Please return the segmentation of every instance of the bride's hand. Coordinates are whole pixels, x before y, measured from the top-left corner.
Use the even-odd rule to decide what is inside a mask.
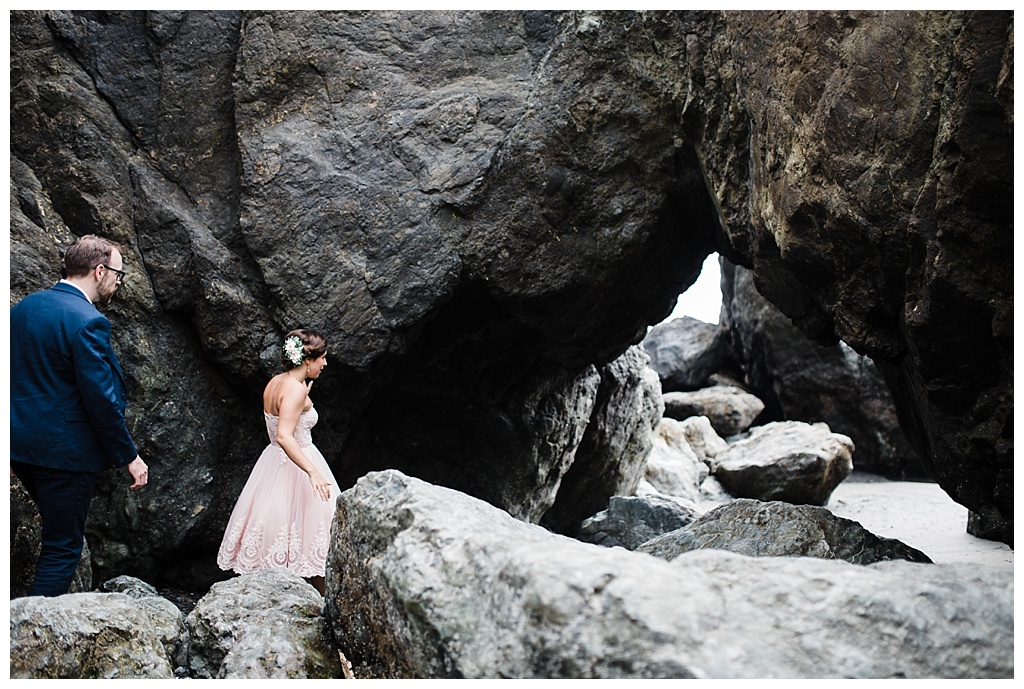
[[[309,474],[310,481],[314,494],[321,499],[325,501],[330,500],[331,484],[317,471],[315,470]]]

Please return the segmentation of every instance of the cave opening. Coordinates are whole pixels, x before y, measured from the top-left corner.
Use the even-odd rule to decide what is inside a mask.
[[[711,253],[706,257],[697,280],[678,297],[675,308],[662,322],[668,322],[686,316],[694,318],[716,326],[719,322],[723,298],[721,287],[721,271],[718,253]]]

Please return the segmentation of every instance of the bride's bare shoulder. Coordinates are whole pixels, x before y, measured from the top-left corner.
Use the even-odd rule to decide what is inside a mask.
[[[280,408],[284,400],[287,398],[301,393],[301,384],[296,381],[285,373],[280,373],[269,380],[265,388],[263,396],[264,410],[268,413],[275,416],[279,415]]]

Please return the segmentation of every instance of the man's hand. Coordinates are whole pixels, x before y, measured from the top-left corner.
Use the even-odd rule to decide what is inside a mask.
[[[130,487],[131,490],[136,490],[141,488],[147,484],[148,480],[148,467],[143,461],[139,455],[132,462],[127,465],[127,469],[135,481]]]

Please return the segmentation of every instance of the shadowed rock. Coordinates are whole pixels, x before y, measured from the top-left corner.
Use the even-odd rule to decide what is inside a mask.
[[[723,362],[728,330],[718,325],[710,324],[685,316],[653,327],[643,341],[644,348],[651,358],[651,367],[658,372],[664,392],[695,390],[706,385],[709,377],[719,369]]]
[[[606,504],[611,496],[632,494],[643,477],[652,446],[652,430],[662,418],[663,406],[659,382],[642,347],[636,345],[627,350],[621,357],[599,369],[601,380],[596,393],[594,408],[583,437],[574,453],[571,465],[561,479],[554,503],[539,523],[567,536],[575,536],[581,521]]]
[[[660,535],[677,530],[693,522],[701,515],[692,503],[688,507],[685,501],[662,495],[651,494],[638,497],[612,496],[607,509],[584,521],[581,526],[579,540],[607,547],[617,546],[632,550]]]

